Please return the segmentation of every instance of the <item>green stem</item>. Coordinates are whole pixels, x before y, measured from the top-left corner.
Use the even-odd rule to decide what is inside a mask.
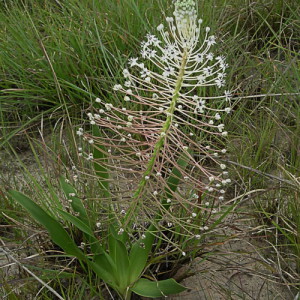
[[[187,49],[184,49],[182,60],[179,72],[171,102],[169,107],[166,113],[167,117],[165,122],[160,132],[160,137],[156,144],[155,143],[153,154],[147,165],[146,169],[140,182],[136,190],[133,195],[134,205],[126,217],[125,222],[126,226],[136,210],[138,205],[138,201],[137,201],[144,190],[147,181],[145,177],[150,175],[153,169],[156,160],[164,144],[166,136],[172,124],[173,116],[180,96],[180,92],[182,85],[184,77],[185,69],[187,63],[188,53]]]

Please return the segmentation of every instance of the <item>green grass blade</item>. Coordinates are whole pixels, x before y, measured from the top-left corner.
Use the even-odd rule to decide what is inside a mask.
[[[93,156],[95,160],[94,167],[97,177],[98,175],[99,182],[105,198],[110,198],[109,185],[109,173],[107,169],[101,162],[105,162],[107,159],[104,149],[100,149],[94,146],[93,151]],[[101,137],[101,134],[98,126],[93,126],[93,135],[97,137]]]

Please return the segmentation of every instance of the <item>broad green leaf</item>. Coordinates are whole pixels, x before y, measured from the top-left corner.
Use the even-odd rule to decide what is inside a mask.
[[[111,225],[110,228],[110,233],[108,239],[109,251],[109,255],[115,263],[117,269],[118,279],[118,284],[124,288],[126,288],[130,281],[129,274],[129,259],[127,250],[125,245],[123,241],[119,240],[121,236],[117,234],[115,230],[113,225]]]
[[[33,218],[47,229],[53,242],[63,249],[67,254],[75,256],[82,260],[86,259],[84,255],[77,246],[66,231],[61,225],[60,223],[50,216],[47,213],[28,197],[21,193],[16,191],[9,191],[9,194],[31,214]]]
[[[109,255],[105,252],[103,253],[94,257],[94,261],[89,261],[88,263],[97,275],[108,284],[109,284],[114,287],[118,285],[118,277],[116,265]]]
[[[113,261],[115,262],[117,257],[116,256],[116,248],[117,246],[116,239],[111,232],[108,237],[108,244],[109,254]]]
[[[169,279],[160,281],[151,281],[147,279],[141,278],[135,284],[131,289],[133,292],[141,296],[146,297],[155,298],[162,297],[182,292],[187,289],[186,288],[179,284],[173,279]]]
[[[116,260],[115,262],[119,278],[119,286],[123,287],[125,290],[127,286],[128,286],[130,282],[128,281],[130,280],[129,275],[129,262],[128,253],[126,247],[123,242],[117,239],[116,242]]]
[[[152,248],[155,236],[152,232],[153,230],[154,232],[155,228],[152,224],[144,235],[147,236],[143,239],[140,238],[138,241],[133,244],[130,252],[129,259],[129,263],[130,283],[132,283],[136,281],[141,275],[147,264],[148,258]]]

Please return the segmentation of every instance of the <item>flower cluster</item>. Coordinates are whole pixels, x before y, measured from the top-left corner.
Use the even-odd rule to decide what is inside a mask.
[[[123,70],[124,82],[116,84],[113,88],[114,92],[123,94],[121,104],[117,106],[97,98],[94,112],[88,114],[90,124],[101,128],[101,137],[95,137],[78,129],[78,134],[83,136],[92,144],[105,152],[105,160],[98,162],[109,166],[112,179],[112,187],[116,185],[120,186],[122,181],[127,189],[121,195],[118,188],[112,188],[112,193],[122,199],[128,197],[135,206],[146,206],[146,214],[153,215],[158,208],[163,209],[161,201],[166,195],[167,180],[173,168],[179,168],[183,183],[178,192],[167,191],[169,205],[187,203],[185,207],[188,217],[182,221],[190,222],[201,211],[216,212],[218,203],[223,201],[226,185],[230,183],[226,166],[219,158],[226,154],[226,149],[220,147],[221,139],[227,136],[222,116],[231,112],[230,103],[231,95],[230,91],[223,91],[222,95],[212,96],[212,93],[223,88],[225,83],[227,64],[223,56],[216,56],[211,50],[216,43],[215,35],[210,35],[210,27],[203,27],[203,19],[197,19],[196,3],[192,0],[175,1],[174,17],[166,17],[166,23],[157,27],[158,35],[148,34],[141,44],[141,57],[134,57],[129,59],[127,68]],[[202,204],[198,192],[210,194],[209,203]],[[180,168],[178,161],[184,153],[189,165],[185,168]],[[90,154],[87,159],[93,159]]]

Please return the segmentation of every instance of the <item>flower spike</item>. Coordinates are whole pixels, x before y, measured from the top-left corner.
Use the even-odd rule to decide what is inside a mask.
[[[149,33],[141,44],[140,57],[129,58],[128,67],[123,70],[124,82],[113,87],[113,92],[123,94],[120,105],[116,106],[97,99],[96,112],[88,114],[90,123],[100,128],[102,137],[91,137],[87,132],[84,136],[89,140],[93,140],[93,146],[106,152],[105,160],[98,160],[98,164],[104,164],[110,171],[112,193],[115,198],[124,200],[127,212],[124,218],[127,222],[138,215],[153,216],[158,207],[165,215],[166,219],[171,217],[171,210],[166,212],[161,200],[165,197],[168,205],[184,207],[190,215],[195,216],[196,210],[207,211],[207,206],[202,204],[198,194],[209,194],[211,209],[224,199],[224,185],[230,182],[225,171],[226,165],[219,160],[226,152],[220,142],[227,134],[222,119],[222,113],[230,113],[230,103],[231,93],[225,90],[222,95],[211,96],[212,91],[219,90],[225,85],[227,63],[223,56],[216,56],[211,50],[216,43],[215,35],[210,35],[210,27],[203,28],[201,19],[197,19],[196,3],[192,0],[177,0],[175,4],[174,16],[166,17],[166,24],[157,25],[158,36]],[[180,175],[177,193],[167,185],[173,168],[179,169]],[[188,165],[184,168],[179,162],[183,154]],[[179,221],[191,228],[191,219],[184,219]],[[77,133],[83,136],[81,128]],[[120,194],[120,186],[125,188]],[[138,213],[144,207],[143,214]]]

